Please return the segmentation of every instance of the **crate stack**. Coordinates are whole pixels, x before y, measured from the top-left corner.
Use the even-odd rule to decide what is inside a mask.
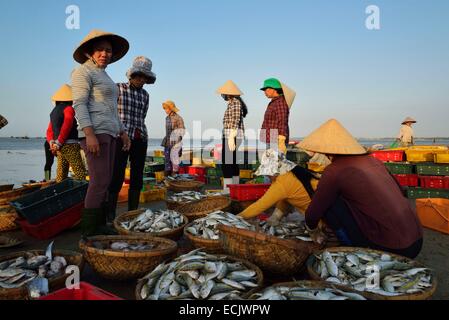
[[[222,186],[223,176],[222,167],[221,165],[217,165],[214,167],[210,167],[206,169],[206,172],[207,184],[213,186],[220,187]]]
[[[407,197],[411,199],[432,198],[444,198],[449,199],[449,152],[447,147],[429,146],[421,146],[417,147],[412,147],[405,150],[374,151],[371,155],[384,162],[386,167],[396,179],[400,185],[406,187]]]
[[[187,169],[187,174],[188,174],[195,177],[195,180],[202,182],[206,184],[207,183],[206,174],[206,167],[202,166],[189,166]]]

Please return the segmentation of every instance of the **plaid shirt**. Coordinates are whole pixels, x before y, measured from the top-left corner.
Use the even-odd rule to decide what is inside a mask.
[[[238,129],[238,137],[242,137],[244,132],[243,112],[241,102],[237,99],[233,98],[228,102],[228,106],[225,112],[223,120],[223,132],[225,136],[229,135],[230,129]]]
[[[147,129],[145,124],[145,120],[149,106],[149,95],[147,91],[143,89],[135,89],[128,83],[118,83],[119,92],[118,105],[118,110],[120,118],[130,139],[134,139],[136,134],[136,129],[140,131],[137,135],[146,140],[148,137]]]
[[[173,112],[168,116],[166,118],[166,136],[163,141],[162,146],[170,148],[182,140],[183,135],[184,137],[185,129],[184,122],[181,116],[174,112]]]
[[[277,130],[278,136],[281,135],[286,137],[286,144],[289,140],[289,127],[288,123],[289,117],[289,108],[285,100],[284,96],[280,96],[273,99],[269,104],[265,113],[260,136],[260,140],[266,143],[270,143],[270,130]],[[278,140],[272,142],[277,144]]]

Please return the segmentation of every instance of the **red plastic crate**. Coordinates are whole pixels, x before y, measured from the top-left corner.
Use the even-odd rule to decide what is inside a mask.
[[[412,174],[395,174],[397,175],[393,175],[400,185],[402,186],[417,187],[419,184],[419,180],[418,175]]]
[[[188,168],[190,167],[184,166],[183,167],[179,167],[179,169],[178,173],[181,174],[188,174]]]
[[[19,219],[18,222],[25,233],[35,238],[42,240],[46,240],[54,237],[59,234],[65,230],[70,228],[80,221],[81,217],[82,210],[84,206],[84,202],[82,202],[77,205],[36,225],[29,224],[27,220],[23,219]]]
[[[396,150],[392,151],[388,151],[375,151],[371,153],[372,156],[384,162],[400,162],[404,161],[405,156],[405,152],[400,150]]]
[[[191,175],[205,176],[206,174],[206,169],[205,167],[195,166],[190,166],[189,168],[188,166],[188,171],[187,173]]]
[[[445,189],[449,189],[449,177],[445,176],[420,176],[419,178],[421,187],[428,188]]]
[[[67,300],[65,301],[77,300],[124,300],[112,294],[85,282],[80,282],[80,289],[69,289],[65,288],[57,291],[46,296],[40,298],[40,300]]]
[[[242,185],[229,185],[230,193],[231,198],[235,200],[241,201],[245,201],[258,200],[264,195],[271,185],[269,184],[244,184]]]

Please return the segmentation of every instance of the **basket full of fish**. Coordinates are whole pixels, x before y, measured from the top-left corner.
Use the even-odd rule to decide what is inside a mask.
[[[432,270],[413,260],[397,255],[380,251],[363,248],[342,247],[338,248],[329,248],[317,252],[310,256],[307,262],[308,272],[312,279],[320,280],[344,286],[361,292],[367,297],[388,300],[422,300],[429,299],[436,290],[437,282],[436,278]]]
[[[136,290],[136,296],[137,300],[183,300],[187,299],[202,300],[235,300],[244,299],[248,293],[250,291],[261,286],[263,282],[263,275],[261,270],[253,264],[247,261],[237,258],[225,255],[217,255],[206,253],[200,249],[196,249],[169,262],[163,263],[158,266],[150,273],[139,281]]]
[[[53,250],[53,244],[50,244],[45,251],[39,250],[24,251],[0,257],[0,300],[21,300],[33,298],[38,298],[39,296],[61,288],[65,285],[66,278],[70,275],[66,273],[66,268],[72,265],[78,267],[81,272],[84,265],[84,261],[82,255],[76,252],[61,250]]]
[[[182,191],[184,192],[180,192],[167,196],[166,202],[167,204],[167,208],[170,210],[176,210],[178,207],[188,203],[201,200],[206,198],[207,196],[203,193],[195,191]]]
[[[355,291],[355,290],[322,281],[299,281],[293,282],[278,283],[266,288],[262,289],[253,290],[247,300],[333,300],[367,300],[363,293]]]
[[[163,210],[153,211],[149,209],[146,210],[142,209],[129,212],[117,217],[114,221],[114,228],[122,235],[140,235],[144,234],[157,237],[162,237],[174,240],[178,240],[182,236],[184,227],[188,224],[188,218],[176,211],[170,210]]]
[[[208,197],[202,200],[197,201],[185,204],[177,208],[177,211],[186,216],[191,221],[201,218],[205,217],[209,214],[216,211],[223,211],[227,209],[231,206],[232,202],[231,202],[230,198],[222,196],[217,196],[213,197]]]
[[[200,191],[201,189],[204,185],[204,183],[196,180],[194,176],[183,174],[185,175],[182,175],[170,176],[166,178],[165,183],[167,187],[170,191],[176,192],[191,191]]]
[[[137,236],[131,235],[120,235],[118,236],[97,236],[86,239],[82,239],[79,244],[85,258],[94,271],[103,277],[108,279],[119,280],[135,279],[143,276],[154,269],[158,265],[167,259],[171,259],[176,255],[177,249],[177,243],[169,239],[141,235]]]
[[[218,225],[223,224],[232,227],[243,229],[255,230],[255,227],[242,218],[226,212],[218,211],[210,214],[203,218],[198,219],[192,222],[185,227],[184,232],[185,236],[190,240],[195,248],[202,248],[206,251],[212,253],[223,253],[223,249],[220,240],[220,233],[218,229]]]
[[[305,263],[310,254],[314,251],[320,249],[320,246],[314,243],[310,238],[302,224],[298,222],[286,222],[284,219],[277,227],[270,227],[264,222],[260,222],[255,229],[241,229],[225,225],[219,225],[220,236],[221,244],[227,254],[241,257],[258,265],[261,269],[274,275],[292,275],[299,272]]]

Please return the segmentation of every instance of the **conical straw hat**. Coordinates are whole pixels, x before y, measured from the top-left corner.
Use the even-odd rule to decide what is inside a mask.
[[[72,93],[72,89],[70,85],[65,84],[60,87],[60,88],[52,97],[52,101],[57,102],[55,101],[62,102],[66,102],[73,101]]]
[[[290,88],[285,84],[281,82],[281,84],[285,99],[289,107],[290,108],[291,108],[294,102],[296,96],[296,92]]]
[[[73,56],[78,63],[82,64],[88,60],[86,54],[92,41],[101,38],[110,41],[112,48],[112,53],[111,64],[119,60],[124,56],[125,56],[129,49],[129,45],[128,41],[124,38],[115,34],[99,30],[92,30],[82,41],[79,46],[75,50]]]
[[[224,85],[217,90],[217,93],[220,94],[232,95],[239,96],[243,95],[242,91],[241,91],[233,81],[229,80],[224,84]]]
[[[410,117],[408,117],[401,123],[404,124],[409,122],[413,123],[416,123],[417,121]]]
[[[367,152],[345,128],[335,119],[331,119],[325,123],[297,145],[301,148],[309,151],[327,154],[350,155],[355,155],[366,154]]]

